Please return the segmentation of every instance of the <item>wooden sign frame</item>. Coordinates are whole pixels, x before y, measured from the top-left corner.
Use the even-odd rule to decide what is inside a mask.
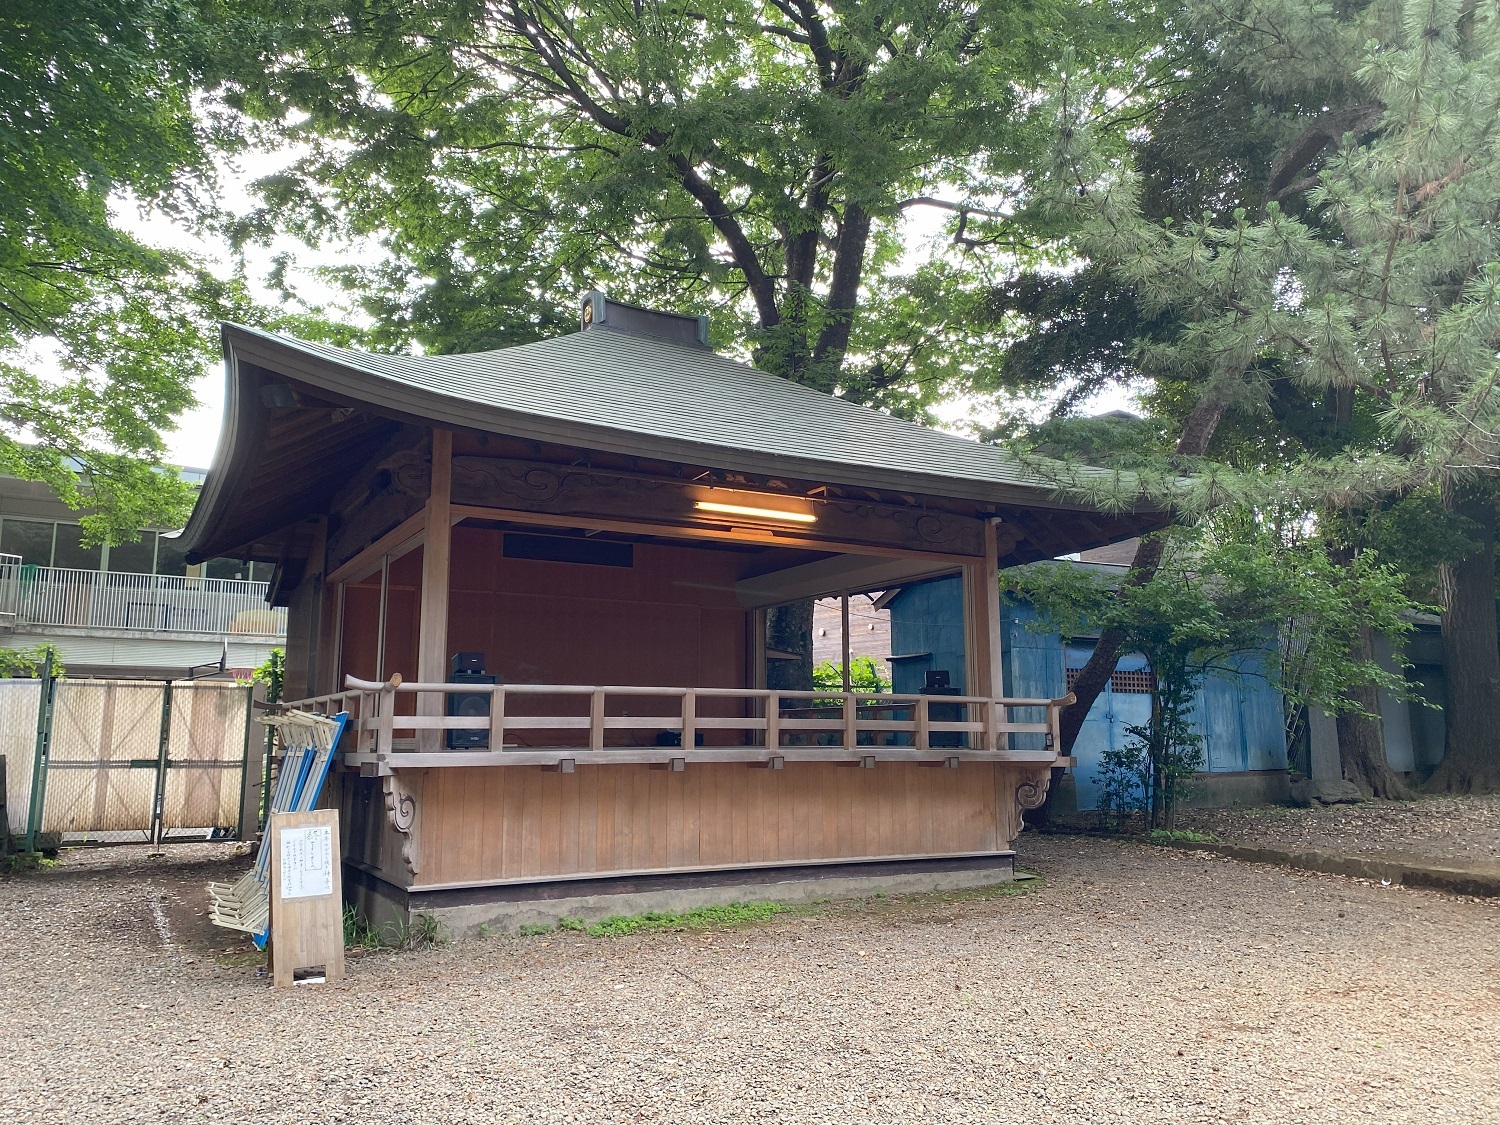
[[[271,901],[270,969],[275,987],[292,987],[298,972],[321,968],[326,983],[336,983],[344,978],[343,908],[338,810],[323,810],[272,814],[269,826]]]

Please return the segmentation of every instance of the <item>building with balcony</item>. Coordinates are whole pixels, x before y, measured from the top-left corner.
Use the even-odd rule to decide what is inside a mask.
[[[247,674],[285,641],[285,610],[266,604],[271,565],[216,558],[190,565],[168,529],[144,529],[137,540],[113,546],[85,547],[78,517],[44,484],[0,476],[0,648],[24,648],[49,643],[57,648],[69,675],[162,679],[183,677],[223,662],[226,670]],[[195,484],[203,481],[202,471],[183,470]]]

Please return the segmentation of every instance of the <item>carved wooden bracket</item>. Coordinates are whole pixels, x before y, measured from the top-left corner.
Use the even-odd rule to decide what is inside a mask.
[[[1017,785],[1015,792],[1018,807],[1022,810],[1033,810],[1041,806],[1045,799],[1050,784],[1051,776],[1050,771],[1024,779]]]
[[[419,858],[416,838],[413,832],[417,814],[417,803],[415,797],[403,787],[395,773],[383,777],[382,785],[388,818],[394,829],[405,837],[402,846],[402,858],[411,873],[415,875],[419,870]]]

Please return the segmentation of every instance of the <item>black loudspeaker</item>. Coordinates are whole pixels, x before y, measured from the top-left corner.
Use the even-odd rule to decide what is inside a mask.
[[[961,695],[961,690],[950,683],[950,672],[946,670],[928,670],[925,674],[925,683],[920,694],[932,696]],[[929,720],[935,722],[966,722],[966,706],[962,704],[942,703],[931,703],[928,707]],[[929,735],[929,745],[934,748],[959,748],[966,745],[966,735],[962,732],[934,732]]]
[[[457,684],[496,684],[497,678],[484,672],[484,654],[480,652],[461,652],[455,654],[450,663],[450,682]],[[487,693],[460,692],[449,692],[446,697],[446,710],[448,715],[470,718],[487,718],[490,713],[491,696]],[[446,747],[451,750],[485,749],[489,747],[489,733],[487,729],[455,729],[446,731]]]
[[[483,675],[485,671],[485,656],[483,652],[474,652],[456,652],[450,660],[450,672],[456,676],[467,674],[476,674]]]

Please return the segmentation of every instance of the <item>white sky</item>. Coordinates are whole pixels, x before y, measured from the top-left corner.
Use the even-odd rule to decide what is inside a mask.
[[[170,461],[184,467],[206,469],[212,465],[223,417],[225,388],[222,364],[215,356],[192,385],[199,405],[182,416],[176,431],[166,435]],[[260,301],[273,304],[278,298],[261,284],[277,252],[288,251],[298,264],[294,284],[307,300],[340,308],[342,295],[322,282],[313,271],[318,265],[333,265],[357,256],[368,262],[371,253],[384,254],[380,247],[327,246],[312,250],[290,238],[279,245],[247,251],[247,282]],[[223,276],[230,277],[235,267],[227,246],[205,245],[203,237],[176,224],[170,217],[123,205],[116,213],[120,224],[153,245],[192,251],[207,258]],[[235,166],[224,167],[219,205],[241,214],[254,206],[247,184],[275,170],[287,158],[268,154],[248,154]],[[936,410],[943,426],[971,436],[973,426],[993,423],[996,413],[993,403],[966,399],[949,402]],[[947,213],[920,208],[908,212],[907,224],[914,258],[919,257],[941,232]],[[1089,400],[1079,412],[1088,414],[1118,409],[1138,410],[1133,394],[1112,391]],[[1014,403],[1041,412],[1044,402]],[[347,316],[359,315],[343,304]]]

